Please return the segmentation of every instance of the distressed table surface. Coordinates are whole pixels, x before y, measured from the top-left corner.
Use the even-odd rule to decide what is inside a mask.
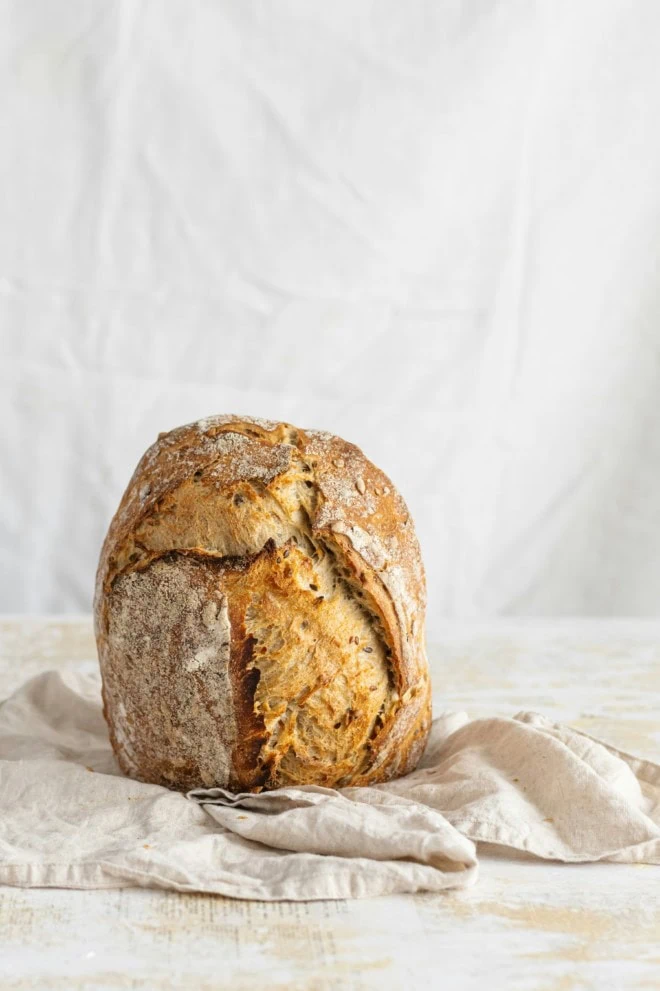
[[[431,988],[566,991],[592,989],[660,989],[660,867],[609,865],[562,865],[482,851],[480,880],[469,892],[344,902],[267,904],[145,890],[79,891],[0,889],[0,985],[1,991],[107,989],[142,989],[146,991],[275,988],[316,991]],[[440,643],[430,649],[437,710],[462,708],[475,717],[535,709],[651,759],[660,760],[660,621],[504,622],[447,627]],[[27,678],[49,668],[90,668],[96,657],[89,619],[0,619],[0,697],[6,696]]]

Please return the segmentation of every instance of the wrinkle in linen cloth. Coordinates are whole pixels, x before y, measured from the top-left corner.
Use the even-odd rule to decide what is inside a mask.
[[[216,893],[248,899],[293,900],[346,898],[467,887],[477,879],[477,842],[485,842],[564,862],[609,861],[660,863],[660,767],[614,749],[579,732],[533,713],[471,721],[462,712],[436,717],[424,758],[416,771],[402,779],[369,788],[332,789],[309,786],[238,796],[221,789],[195,790],[188,796],[123,777],[112,753],[102,713],[98,675],[66,675],[51,671],[30,680],[0,706],[0,883],[19,886],[102,887],[143,886]]]

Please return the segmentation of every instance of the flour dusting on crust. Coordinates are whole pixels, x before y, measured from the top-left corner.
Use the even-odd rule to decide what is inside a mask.
[[[216,591],[214,578],[186,556],[154,561],[147,569],[118,577],[108,600],[109,629],[112,656],[117,662],[104,665],[105,697],[121,765],[131,775],[146,763],[158,769],[157,777],[164,783],[191,772],[193,781],[229,783],[232,749],[236,740],[236,726],[229,669],[231,633],[226,599]],[[167,754],[159,747],[158,740],[167,740]],[[144,717],[151,710],[151,723]]]

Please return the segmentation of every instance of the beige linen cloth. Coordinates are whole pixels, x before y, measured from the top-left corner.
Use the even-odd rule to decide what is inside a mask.
[[[471,721],[462,713],[437,717],[421,767],[407,777],[382,786],[335,790],[308,786],[258,794],[232,795],[216,788],[184,795],[124,778],[115,763],[102,714],[98,677],[48,672],[28,682],[0,706],[0,883],[22,886],[97,887],[148,886],[266,900],[334,899],[464,887],[476,881],[476,842],[494,843],[543,858],[569,862],[607,860],[660,863],[660,766],[630,756],[536,714]]]

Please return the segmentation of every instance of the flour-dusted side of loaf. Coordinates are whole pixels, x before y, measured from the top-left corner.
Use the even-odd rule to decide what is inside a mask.
[[[430,687],[424,642],[425,576],[412,518],[391,481],[355,446],[331,434],[251,417],[214,416],[160,435],[139,462],[107,534],[98,565],[94,610],[105,713],[112,743],[123,771],[132,777],[180,789],[219,786],[238,791],[310,783],[331,787],[381,782],[413,770],[422,753],[430,726]]]

